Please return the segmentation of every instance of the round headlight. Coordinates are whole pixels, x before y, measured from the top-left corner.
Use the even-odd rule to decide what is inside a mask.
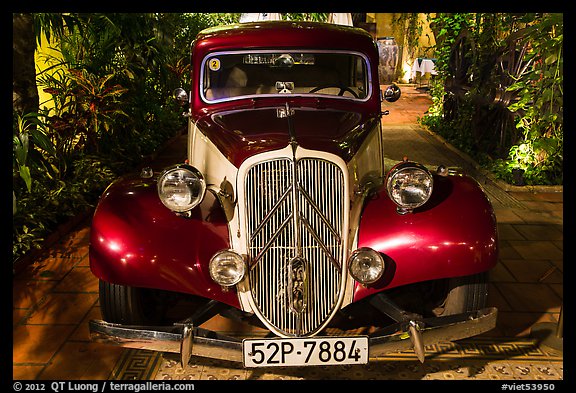
[[[391,169],[386,181],[387,192],[394,203],[403,209],[413,209],[421,206],[428,201],[433,189],[433,178],[431,173],[423,166],[419,164],[411,162],[402,162]]]
[[[240,282],[246,273],[246,264],[241,255],[229,250],[222,250],[215,254],[211,259],[209,263],[209,272],[212,279],[220,285],[225,287],[232,286]]]
[[[197,206],[203,199],[206,188],[206,184],[201,173],[196,169],[188,165],[179,165],[175,167],[167,170],[160,176],[158,183],[158,194],[163,204],[172,211],[179,212],[185,212],[190,210]]]
[[[348,268],[351,275],[355,280],[362,284],[371,284],[380,279],[384,271],[385,267],[384,259],[381,254],[370,248],[364,247],[356,250],[350,255]]]

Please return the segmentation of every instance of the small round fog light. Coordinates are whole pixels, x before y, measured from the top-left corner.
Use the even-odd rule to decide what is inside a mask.
[[[216,253],[211,259],[209,263],[209,272],[212,279],[221,286],[227,287],[235,285],[242,280],[246,272],[246,264],[242,256],[230,250],[223,250]]]
[[[375,283],[383,274],[385,267],[385,262],[381,254],[370,248],[364,247],[356,250],[352,253],[349,259],[349,271],[353,278],[360,283],[365,285]]]

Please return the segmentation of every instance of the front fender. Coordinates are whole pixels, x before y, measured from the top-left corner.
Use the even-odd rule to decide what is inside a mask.
[[[497,263],[498,245],[496,219],[490,202],[477,182],[469,177],[461,175],[438,176],[434,174],[434,189],[429,201],[423,206],[406,215],[401,215],[396,212],[396,206],[390,199],[384,189],[365,205],[359,228],[358,247],[369,247],[383,254],[386,262],[386,269],[382,278],[372,287],[364,287],[356,283],[353,301],[357,301],[376,292],[412,283],[473,274],[489,270]]]
[[[229,233],[225,215],[218,200],[214,194],[207,192],[202,203],[193,210],[190,219],[178,216],[164,206],[157,195],[156,180],[134,176],[120,179],[111,185],[104,193],[95,211],[92,222],[89,255],[91,271],[100,279],[122,285],[160,289],[191,294],[214,299],[239,308],[236,291],[225,292],[209,277],[208,266],[209,260],[217,251],[230,248]]]

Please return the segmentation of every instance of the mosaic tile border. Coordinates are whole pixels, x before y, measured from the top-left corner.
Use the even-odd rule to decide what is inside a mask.
[[[110,375],[109,380],[153,380],[155,377],[163,361],[162,353],[151,351],[131,349],[128,349],[124,351]]]
[[[358,366],[300,368],[282,368],[271,370],[245,370],[240,366],[214,360],[200,358],[185,369],[180,366],[177,355],[138,350],[126,350],[113,371],[110,379],[121,380],[200,380],[295,379],[483,379],[548,379],[559,380],[563,379],[563,357],[545,352],[538,347],[537,341],[532,339],[478,338],[464,341],[426,346],[426,361],[422,365],[411,350],[372,359],[370,365]]]
[[[425,347],[427,359],[454,359],[493,360],[536,361],[543,361],[562,362],[564,357],[546,352],[539,347],[537,340],[531,339],[522,339],[490,338],[482,339],[477,338],[470,340],[462,340],[456,343],[443,343],[431,345]],[[388,355],[382,358],[387,360],[394,359],[411,359],[416,357],[413,351],[410,350]]]

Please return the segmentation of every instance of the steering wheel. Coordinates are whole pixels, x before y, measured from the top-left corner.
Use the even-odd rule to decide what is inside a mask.
[[[343,96],[344,92],[349,92],[353,97],[358,98],[359,98],[358,94],[353,90],[349,87],[337,85],[325,85],[323,86],[319,86],[314,88],[309,91],[309,93],[314,93],[319,91],[320,90],[330,88],[339,88],[340,90],[338,94],[338,96]]]

